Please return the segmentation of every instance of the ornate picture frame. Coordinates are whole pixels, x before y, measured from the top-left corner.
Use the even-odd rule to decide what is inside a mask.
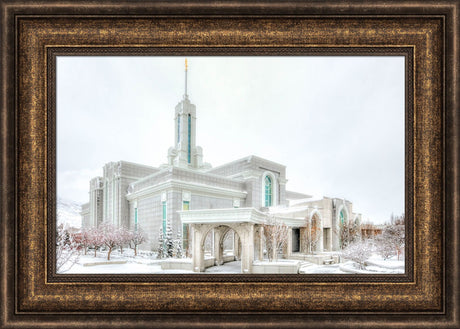
[[[73,2],[69,3],[1,1],[2,15],[2,124],[1,291],[1,321],[3,327],[151,327],[152,323],[160,327],[242,326],[331,328],[336,327],[434,327],[454,328],[459,326],[458,293],[459,289],[458,164],[458,2],[446,1],[436,4],[420,2],[379,2],[319,3],[315,2],[251,3],[230,2],[217,4],[202,2]],[[211,54],[219,53],[244,55],[314,53],[323,55],[366,54],[402,54],[406,59],[406,273],[402,275],[345,276],[337,275],[305,276],[241,275],[152,277],[145,275],[82,276],[57,275],[53,270],[55,231],[55,159],[56,153],[53,63],[58,54],[164,54],[168,55]]]

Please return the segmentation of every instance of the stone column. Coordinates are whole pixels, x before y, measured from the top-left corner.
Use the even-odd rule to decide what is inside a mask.
[[[234,252],[235,260],[239,260],[239,239],[240,239],[238,234],[236,233],[234,233]]]
[[[202,233],[203,228],[201,226],[194,224],[191,225],[192,231],[192,243],[193,247],[192,264],[192,268],[194,272],[204,272],[205,269],[204,264],[204,244],[202,244],[203,232]]]
[[[323,250],[323,228],[322,221],[320,221],[320,227],[318,233],[319,231],[319,239],[317,240],[316,249],[317,252],[322,252]]]
[[[301,253],[305,253],[306,248],[305,244],[306,245],[305,237],[306,235],[306,228],[304,227],[300,227],[299,230],[299,250]]]
[[[259,237],[260,235],[259,231],[255,226],[254,229],[254,238],[253,242],[254,250],[253,249],[254,256],[254,260],[259,260],[260,241]]]
[[[332,229],[331,227],[328,231],[328,249],[329,251],[333,251],[333,240],[332,242],[333,237],[337,237],[338,240],[337,234],[336,236],[335,232],[333,235]],[[337,244],[337,249],[335,250],[338,250],[338,241]]]
[[[287,242],[286,255],[285,255],[288,259],[292,254],[292,227],[289,227],[288,230],[288,237]]]
[[[215,265],[222,265],[223,263],[223,241],[221,241],[222,235],[222,229],[218,228],[217,228],[212,231],[214,231],[214,235],[213,242],[214,240],[213,251],[213,255],[215,258]]]
[[[246,224],[246,228],[243,234],[242,241],[242,246],[241,265],[242,273],[252,273],[252,265],[254,258],[254,224]]]
[[[264,252],[263,254],[264,248],[264,230],[263,226],[260,226],[259,231],[259,260],[262,261],[263,261],[264,257]]]

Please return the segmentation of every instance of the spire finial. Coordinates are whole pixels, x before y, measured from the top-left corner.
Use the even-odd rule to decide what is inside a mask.
[[[186,98],[188,97],[187,92],[187,77],[188,65],[187,58],[185,58],[185,92],[184,97]]]

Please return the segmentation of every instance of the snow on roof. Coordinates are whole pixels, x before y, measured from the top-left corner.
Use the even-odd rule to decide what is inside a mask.
[[[305,204],[313,202],[320,201],[324,199],[324,197],[321,197],[317,198],[306,198],[294,200],[289,200],[289,205],[292,206],[303,204]]]
[[[269,213],[272,214],[287,214],[294,213],[307,210],[312,207],[305,206],[302,206],[298,207],[273,207],[269,208]]]
[[[290,200],[294,200],[310,198],[313,196],[307,194],[291,191],[286,190],[286,199]]]

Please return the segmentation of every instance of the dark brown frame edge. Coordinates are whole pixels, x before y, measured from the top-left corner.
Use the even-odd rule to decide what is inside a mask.
[[[92,317],[85,321],[76,316],[67,316],[67,321],[51,315],[37,315],[18,316],[15,312],[15,292],[13,283],[15,278],[14,260],[15,256],[14,245],[16,233],[14,223],[16,216],[15,200],[18,192],[15,186],[15,179],[17,171],[15,111],[15,88],[12,82],[16,80],[14,49],[14,15],[19,13],[26,14],[33,11],[43,14],[65,14],[70,12],[89,15],[96,13],[95,8],[84,6],[96,3],[92,1],[64,5],[59,7],[48,4],[48,6],[29,6],[13,1],[1,1],[1,23],[2,69],[1,90],[2,94],[1,117],[1,193],[1,281],[0,317],[2,327],[72,327],[86,323],[93,326],[102,327],[108,326],[110,322],[122,319],[140,319],[139,325],[146,327],[160,323],[165,327],[203,327],[212,323],[216,326],[232,325],[238,327],[245,326],[274,327],[313,327],[317,328],[344,327],[394,327],[397,323],[399,327],[456,328],[460,327],[459,300],[459,208],[458,153],[459,149],[458,88],[458,40],[459,25],[458,21],[459,5],[456,1],[434,2],[414,2],[410,4],[397,1],[372,3],[368,6],[360,2],[352,2],[342,5],[335,3],[321,5],[317,3],[289,2],[282,4],[266,3],[262,6],[252,3],[245,4],[211,5],[195,2],[186,4],[176,3],[159,4],[153,11],[162,14],[209,14],[228,15],[233,14],[242,15],[255,13],[279,15],[302,14],[327,14],[340,13],[352,15],[374,14],[387,15],[402,15],[406,14],[423,15],[435,14],[444,15],[446,24],[444,75],[445,79],[444,98],[445,109],[443,122],[445,130],[443,144],[445,148],[444,159],[444,215],[446,219],[444,229],[445,311],[440,315],[419,314],[415,315],[362,315],[349,313],[340,315],[312,315],[306,316],[293,314],[279,315],[262,314],[238,316],[234,315],[216,314],[188,315],[189,320],[177,315],[164,315],[160,317],[148,318],[141,315],[135,317],[127,316],[108,316]],[[106,2],[99,10],[100,14],[133,13],[145,14],[145,8],[140,8],[134,3],[124,3],[125,10],[113,7],[114,3]],[[134,327],[134,321],[125,327]]]
[[[76,48],[70,47],[51,47],[47,49],[48,131],[48,159],[47,163],[48,169],[47,187],[48,191],[48,247],[47,251],[48,263],[48,282],[181,282],[185,281],[196,282],[412,282],[414,277],[413,240],[414,232],[412,209],[413,192],[413,126],[414,122],[413,109],[413,60],[414,53],[412,47],[355,48],[289,48],[271,47],[245,48],[198,47],[191,48],[179,47],[170,48],[164,47],[158,48],[106,47],[102,48],[80,47]],[[216,275],[202,274],[174,274],[170,275],[158,274],[70,274],[56,274],[55,248],[51,247],[56,245],[56,118],[56,56],[209,56],[219,56],[393,56],[404,56],[405,60],[405,150],[406,163],[405,172],[406,235],[405,260],[406,267],[404,274],[380,274],[366,275],[332,274],[305,275],[293,274],[276,275],[258,274],[220,274]]]

